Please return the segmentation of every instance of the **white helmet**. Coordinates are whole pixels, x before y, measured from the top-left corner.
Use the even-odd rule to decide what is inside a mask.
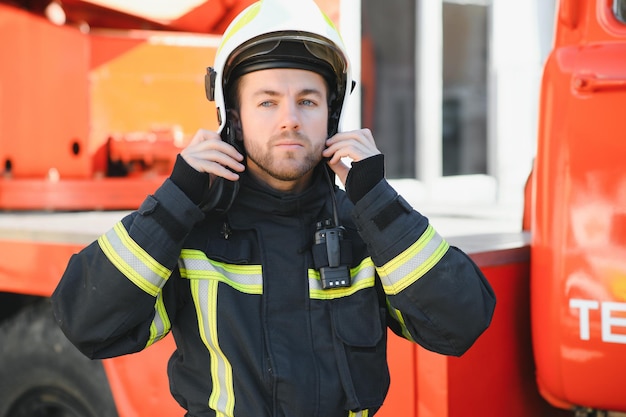
[[[340,35],[333,23],[319,8],[313,0],[260,0],[245,9],[232,21],[224,33],[221,43],[217,51],[214,66],[207,70],[206,85],[207,97],[216,103],[219,126],[218,132],[222,130],[226,122],[227,107],[231,105],[224,93],[231,83],[240,76],[253,71],[272,68],[293,68],[310,70],[318,73],[326,79],[329,87],[329,136],[338,130],[346,100],[353,87],[348,56]]]

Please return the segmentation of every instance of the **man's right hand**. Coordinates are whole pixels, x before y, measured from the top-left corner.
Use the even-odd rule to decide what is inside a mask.
[[[203,129],[199,129],[190,142],[180,153],[183,159],[193,168],[199,172],[204,172],[209,174],[212,182],[215,177],[222,177],[231,181],[237,181],[239,177],[238,173],[242,172],[246,169],[243,163],[244,157],[236,148],[222,140],[220,136],[216,132]]]

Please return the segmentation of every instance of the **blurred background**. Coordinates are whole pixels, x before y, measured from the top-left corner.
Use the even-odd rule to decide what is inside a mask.
[[[520,230],[524,185],[531,169],[537,133],[538,95],[543,64],[551,47],[556,0],[529,0],[521,2],[502,0],[443,0],[439,1],[373,0],[315,0],[341,30],[351,56],[354,77],[358,82],[344,120],[344,129],[367,127],[373,130],[378,146],[386,156],[386,173],[398,190],[446,233],[464,233],[455,219],[464,218],[467,232]],[[1,45],[0,108],[7,111],[0,126],[0,151],[5,177],[33,176],[37,170],[49,178],[127,175],[131,153],[169,152],[154,145],[139,147],[139,139],[149,134],[181,144],[200,127],[212,128],[215,124],[215,109],[204,97],[203,79],[206,66],[210,66],[221,34],[233,17],[253,0],[124,1],[120,0],[0,0],[0,4],[25,10],[28,16],[38,15],[59,28],[55,31],[38,22],[34,32],[30,20],[21,23],[0,9]],[[29,155],[34,144],[52,159],[47,164]],[[162,155],[139,160],[142,170]],[[34,138],[55,134],[59,135],[43,144]],[[32,138],[33,142],[16,145],[15,137]],[[169,164],[163,164],[161,173],[167,172]]]

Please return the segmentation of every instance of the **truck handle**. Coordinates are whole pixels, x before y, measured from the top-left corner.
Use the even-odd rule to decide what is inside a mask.
[[[603,91],[607,91],[626,90],[626,78],[619,78],[599,77],[595,74],[591,73],[585,73],[583,74],[574,74],[572,81],[572,85],[575,91],[582,93],[587,93]]]

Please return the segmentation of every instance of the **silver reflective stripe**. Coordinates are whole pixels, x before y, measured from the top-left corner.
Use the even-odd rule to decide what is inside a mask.
[[[259,265],[237,265],[222,263],[209,259],[202,251],[190,249],[182,249],[179,264],[180,273],[182,277],[192,280],[216,280],[224,283],[244,293],[253,294],[262,294],[262,267]]]
[[[171,324],[165,308],[164,301],[163,303],[162,293],[159,293],[155,305],[155,315],[153,321],[150,326],[150,335],[146,347],[150,346],[157,341],[162,339],[169,331],[171,328]]]
[[[190,282],[193,300],[197,309],[200,335],[210,354],[211,362],[212,391],[207,405],[215,411],[217,417],[234,417],[234,406],[235,402],[232,367],[219,345],[217,323],[217,297],[219,281],[215,280],[191,280]]]
[[[111,263],[128,279],[144,291],[149,294],[156,297],[162,287],[164,286],[172,271],[163,266],[153,258],[130,237],[127,232],[122,223],[118,222],[112,229],[98,239],[98,244]]]
[[[399,255],[386,264],[378,268],[378,270],[385,293],[393,295],[399,293],[427,273],[445,254],[449,247],[448,243],[429,225],[420,238],[412,245]]]
[[[311,269],[308,271],[309,283],[309,293],[311,299],[334,299],[349,296],[362,289],[374,287],[375,283],[375,267],[370,257],[363,259],[360,265],[350,270],[352,282],[351,286],[346,288],[322,289],[321,284],[320,276],[318,271]]]
[[[369,410],[367,409],[359,411],[350,411],[348,415],[348,417],[368,417],[369,415]]]

